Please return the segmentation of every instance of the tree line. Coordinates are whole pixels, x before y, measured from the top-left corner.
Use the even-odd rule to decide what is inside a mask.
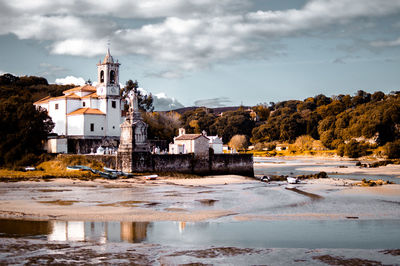
[[[257,105],[249,109],[241,106],[236,110],[219,113],[210,108],[201,107],[194,110],[187,111],[181,115],[175,112],[153,112],[154,108],[152,95],[142,95],[139,91],[139,103],[145,122],[149,124],[148,134],[149,138],[171,142],[177,134],[179,127],[184,127],[187,133],[201,133],[205,130],[210,135],[219,135],[225,144],[229,143],[234,136],[242,136],[234,139],[231,143],[246,142],[241,146],[254,145],[256,149],[271,149],[278,143],[288,143],[299,150],[322,149],[336,149],[339,155],[353,157],[366,155],[371,148],[377,148],[382,155],[392,158],[400,158],[400,92],[393,92],[386,94],[380,91],[371,94],[361,90],[354,95],[340,95],[329,97],[322,94],[304,99]],[[45,78],[32,76],[17,77],[10,74],[5,74],[0,77],[0,166],[26,165],[35,160],[42,151],[42,145],[54,126],[46,111],[34,107],[33,102],[48,96],[58,96],[75,85],[61,85],[49,84]],[[129,80],[121,91],[121,96],[125,97],[132,90],[139,87],[137,81]]]

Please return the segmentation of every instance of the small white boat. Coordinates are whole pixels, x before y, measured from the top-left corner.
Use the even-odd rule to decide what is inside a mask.
[[[299,183],[299,179],[297,178],[291,177],[287,177],[287,182],[290,184],[295,184]]]
[[[156,180],[158,176],[159,175],[150,175],[149,176],[145,176],[143,177],[147,180]]]

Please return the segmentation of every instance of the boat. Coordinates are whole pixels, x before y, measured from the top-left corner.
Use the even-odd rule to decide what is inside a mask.
[[[81,165],[75,165],[73,166],[67,166],[66,169],[72,171],[80,171],[78,170],[87,171],[91,171],[91,168],[87,166]]]
[[[159,175],[150,175],[149,176],[145,176],[143,177],[147,180],[156,180],[158,176]]]
[[[294,177],[287,177],[287,182],[290,184],[295,184],[299,183],[299,179]]]
[[[83,169],[78,166],[67,166],[66,169],[70,171],[79,171]]]
[[[260,180],[260,181],[265,182],[269,182],[271,178],[269,176],[265,176],[265,175],[261,177]]]

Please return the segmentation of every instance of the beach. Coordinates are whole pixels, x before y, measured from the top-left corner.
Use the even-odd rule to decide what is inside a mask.
[[[323,265],[327,262],[334,263],[372,263],[395,264],[400,243],[397,235],[400,218],[400,184],[393,184],[371,187],[359,187],[360,180],[333,177],[303,180],[298,184],[288,185],[286,181],[261,182],[257,179],[235,175],[182,178],[160,176],[155,180],[147,180],[143,177],[112,180],[101,179],[85,180],[62,178],[13,182],[0,182],[0,233],[1,237],[0,262],[55,263],[129,263],[133,261],[154,265],[195,263],[212,264],[229,263],[238,264],[274,264],[277,260],[286,265]],[[278,168],[290,167],[290,171],[295,171],[308,165],[305,161],[294,160],[255,164],[255,171],[274,171]],[[391,170],[390,166],[377,168],[383,172]],[[20,252],[29,247],[36,252]],[[339,166],[343,161],[332,161]],[[317,161],[316,164],[320,170],[321,161]],[[49,256],[55,249],[57,254]],[[349,162],[347,170],[353,166]]]

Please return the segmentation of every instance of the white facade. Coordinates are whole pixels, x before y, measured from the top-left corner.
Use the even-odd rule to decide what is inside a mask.
[[[53,139],[49,139],[47,143],[47,151],[50,153],[67,153],[67,139],[65,138],[57,138]]]
[[[209,138],[202,134],[185,134],[185,131],[182,127],[179,131],[179,136],[174,138],[174,143],[169,145],[169,154],[179,154],[194,153],[195,155],[204,156],[208,155],[209,151]]]
[[[120,137],[120,125],[123,121],[121,99],[119,95],[120,90],[119,81],[119,63],[114,61],[108,50],[103,62],[97,63],[98,75],[98,83],[96,87],[89,85],[80,86],[63,92],[64,95],[59,97],[47,97],[34,103],[38,107],[45,108],[55,124],[55,126],[52,132],[59,136],[85,138]]]
[[[217,136],[207,136],[207,137],[209,140],[209,147],[213,149],[215,155],[216,154],[222,154],[223,152],[223,143],[222,138],[221,138]]]

